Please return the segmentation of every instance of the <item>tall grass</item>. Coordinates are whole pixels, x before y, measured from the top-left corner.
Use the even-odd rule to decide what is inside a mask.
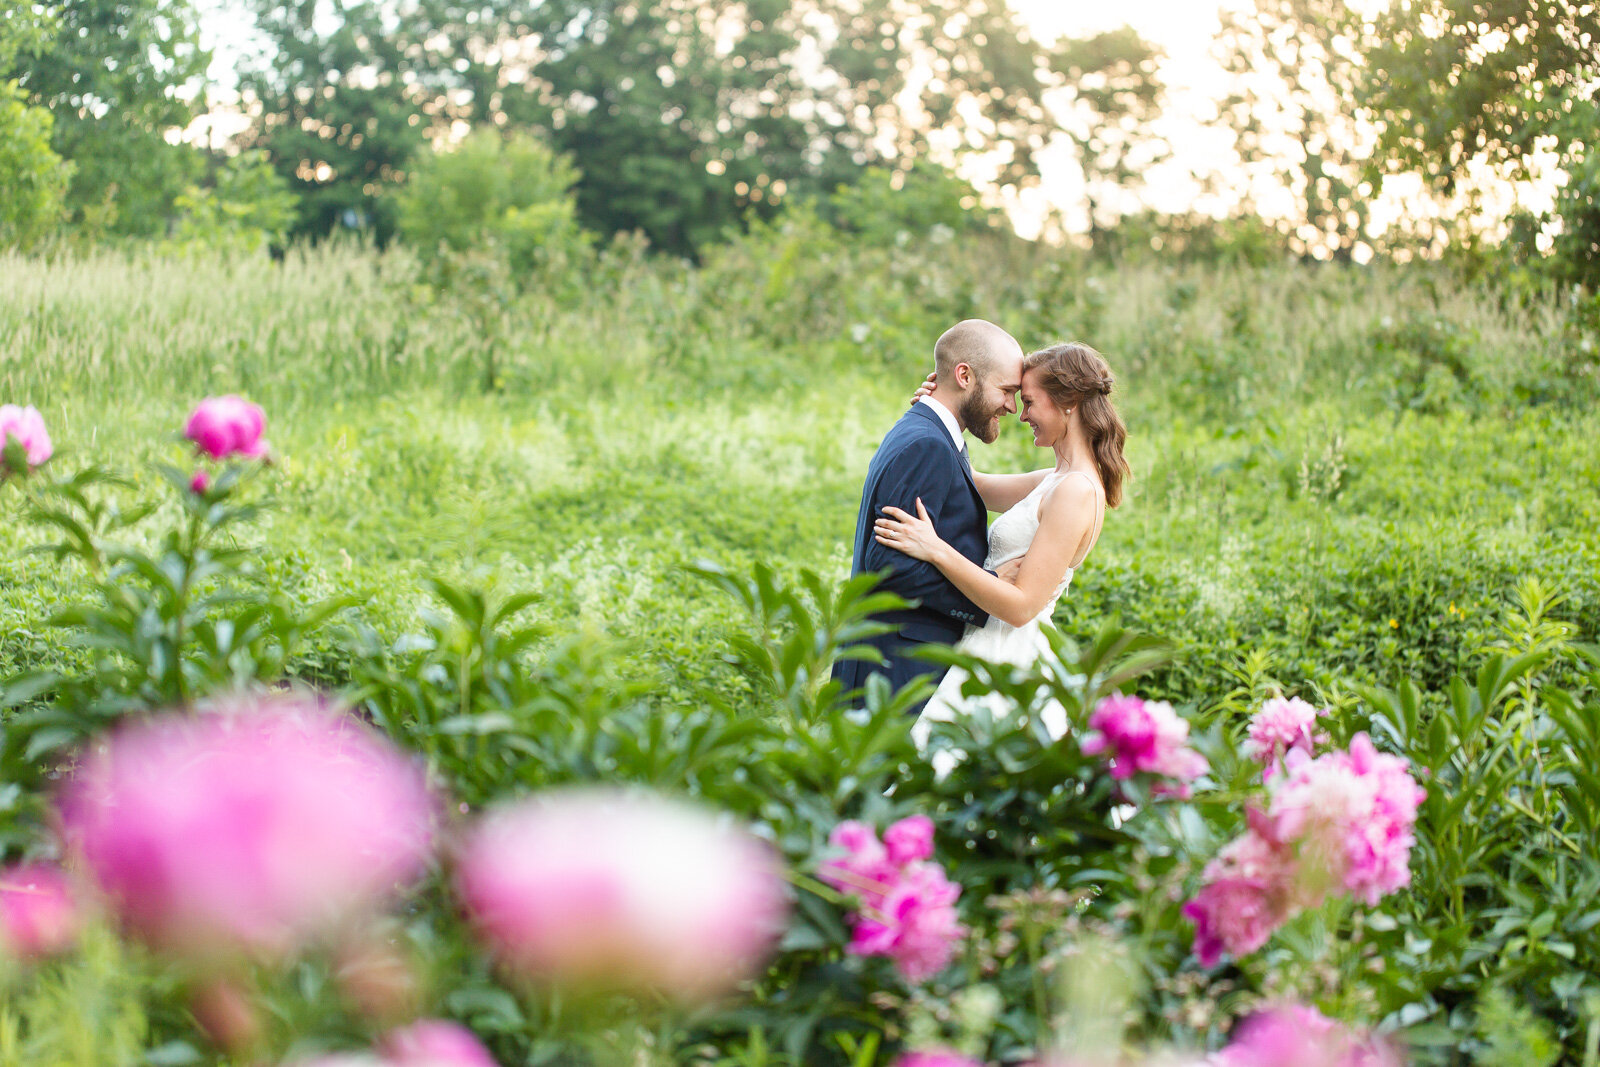
[[[1262,650],[1287,685],[1383,679],[1402,667],[1438,677],[1463,658],[1524,569],[1546,571],[1571,595],[1566,609],[1592,631],[1600,610],[1591,561],[1597,551],[1592,380],[1561,376],[1579,342],[1554,294],[1517,299],[1426,267],[1109,265],[1006,239],[861,248],[803,214],[716,248],[701,267],[649,257],[622,241],[563,275],[515,279],[489,272],[476,284],[440,289],[410,252],[334,244],[271,259],[111,250],[46,260],[0,255],[0,400],[39,406],[67,463],[93,459],[137,470],[150,459],[182,460],[176,429],[202,395],[241,392],[265,406],[281,464],[278,510],[259,531],[264,557],[288,581],[362,592],[385,629],[407,629],[424,599],[411,580],[423,565],[544,589],[549,622],[604,626],[641,642],[640,663],[673,671],[706,669],[727,613],[704,602],[680,568],[698,557],[845,573],[860,478],[873,448],[931,362],[931,343],[948,323],[975,314],[1002,322],[1029,348],[1071,337],[1095,343],[1115,367],[1136,478],[1057,621],[1088,630],[1108,613],[1191,642],[1187,668],[1215,689],[1250,652]],[[26,630],[69,580],[12,554],[4,610]],[[1013,426],[975,459],[989,469],[1024,469],[1046,461]],[[43,635],[4,646],[0,663],[57,654]],[[0,544],[18,550],[30,532],[7,526]],[[1444,609],[1479,603],[1475,622]]]

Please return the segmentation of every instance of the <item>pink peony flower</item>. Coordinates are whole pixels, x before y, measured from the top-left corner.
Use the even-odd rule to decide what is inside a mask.
[[[53,455],[53,446],[42,417],[36,408],[6,404],[0,406],[0,451],[13,439],[22,447],[28,468],[32,469],[46,462]],[[0,472],[6,469],[4,461],[0,458]]]
[[[908,981],[922,981],[946,967],[964,933],[954,907],[961,891],[936,864],[926,861],[932,854],[933,823],[920,814],[898,821],[885,832],[886,846],[870,827],[855,821],[841,822],[830,836],[830,844],[846,849],[846,855],[823,862],[818,876],[829,885],[855,897],[860,905],[852,921],[852,939],[848,950],[856,955],[888,955]]]
[[[874,905],[865,905],[856,921],[849,950],[852,954],[889,956],[908,981],[919,982],[941,971],[949,962],[964,932],[954,906],[962,891],[934,864],[917,862],[905,867],[887,893]]]
[[[43,863],[26,863],[9,867],[0,872],[0,950],[24,959],[36,959],[56,954],[70,947],[78,934],[79,916],[67,879],[58,867]]]
[[[1280,697],[1267,700],[1251,719],[1245,750],[1251,758],[1269,767],[1293,749],[1310,755],[1315,739],[1315,722],[1322,711],[1298,698],[1285,699]]]
[[[192,493],[198,496],[203,496],[209,489],[211,482],[210,475],[204,470],[196,470],[191,479],[189,487]]]
[[[883,842],[889,862],[896,865],[903,865],[914,861],[930,859],[933,853],[934,824],[930,818],[919,814],[902,819],[890,826],[883,834]]]
[[[265,424],[264,415],[260,407],[237,396],[228,395],[204,399],[194,410],[185,424],[184,435],[196,444],[198,450],[214,459],[223,459],[235,456],[258,458],[267,455],[268,446],[262,436]]]
[[[377,1045],[385,1067],[498,1067],[490,1053],[470,1030],[460,1024],[446,1020],[426,1019],[390,1032]]]
[[[1295,885],[1297,873],[1292,852],[1273,837],[1271,825],[1259,812],[1250,812],[1251,829],[1227,846],[1203,871],[1203,885],[1196,897],[1185,904],[1181,912],[1196,925],[1194,951],[1202,966],[1214,966],[1224,953],[1237,957],[1256,951],[1291,915],[1296,902]]]
[[[1327,1017],[1313,1007],[1297,1004],[1285,1004],[1258,1012],[1241,1023],[1233,1041],[1214,1058],[1218,1067],[1399,1067],[1403,1060],[1389,1044],[1353,1030]]]
[[[982,1061],[972,1059],[952,1050],[940,1048],[923,1050],[904,1053],[895,1060],[894,1067],[984,1067]]]
[[[1188,796],[1186,783],[1204,774],[1209,768],[1206,760],[1187,746],[1188,725],[1166,702],[1147,702],[1137,697],[1114,694],[1098,702],[1089,719],[1090,732],[1084,735],[1079,749],[1087,756],[1108,753],[1112,778],[1124,781],[1137,773],[1147,773],[1171,779],[1181,784],[1159,786],[1155,792]]]
[[[61,800],[63,831],[127,927],[161,950],[202,961],[239,952],[276,958],[367,908],[419,873],[429,852],[434,810],[420,771],[381,737],[355,720],[299,699],[262,700],[196,716],[166,715],[124,727],[89,757]]]
[[[1279,839],[1300,841],[1306,860],[1345,890],[1371,906],[1384,895],[1410,884],[1409,851],[1415,841],[1413,830],[1418,807],[1427,794],[1410,776],[1406,759],[1377,752],[1366,734],[1357,734],[1347,752],[1330,752],[1312,761],[1295,752],[1287,762],[1284,780],[1275,789],[1269,811]]]
[[[655,796],[598,790],[570,790],[515,804],[491,814],[470,836],[457,858],[457,891],[484,940],[516,975],[574,986],[658,991],[686,1002],[708,999],[728,991],[759,969],[783,927],[788,906],[783,869],[766,844],[702,811]]]

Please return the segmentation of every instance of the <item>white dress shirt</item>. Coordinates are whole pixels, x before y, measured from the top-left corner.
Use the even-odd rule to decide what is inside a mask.
[[[962,451],[964,444],[962,432],[955,415],[943,404],[929,396],[925,395],[917,399],[919,403],[927,405],[936,413],[950,434],[958,452]]]

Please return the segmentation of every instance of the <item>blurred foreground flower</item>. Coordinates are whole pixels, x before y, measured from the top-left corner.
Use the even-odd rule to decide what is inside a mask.
[[[263,438],[265,419],[261,408],[237,396],[229,395],[204,399],[194,410],[185,424],[184,436],[196,444],[199,451],[215,460],[236,456],[259,458],[268,454],[268,444]]]
[[[826,861],[817,874],[824,882],[859,899],[860,909],[852,922],[852,954],[889,956],[909,981],[922,981],[945,968],[964,933],[954,908],[962,890],[932,861],[933,825],[926,816],[916,815],[899,821],[887,829],[882,843],[872,828],[855,820],[839,824],[830,836],[830,843],[846,855]]]
[[[10,404],[0,405],[0,453],[4,452],[14,441],[22,450],[22,461],[29,470],[47,461],[53,453],[53,446],[41,414],[33,406],[21,407]],[[0,454],[0,472],[23,473],[10,471],[10,466]]]
[[[938,1048],[904,1053],[894,1062],[894,1067],[984,1067],[982,1061],[976,1060],[951,1050]]]
[[[434,810],[420,772],[384,739],[355,720],[303,700],[266,700],[197,716],[167,715],[125,727],[89,756],[61,800],[63,831],[127,927],[159,949],[202,962],[239,952],[279,957],[380,903],[397,885],[418,875],[429,851]]]
[[[1245,749],[1249,757],[1270,769],[1281,761],[1290,751],[1295,750],[1310,754],[1316,741],[1315,724],[1322,711],[1302,699],[1277,697],[1265,701],[1250,721]]]
[[[1265,812],[1250,810],[1248,832],[1228,845],[1205,869],[1201,889],[1182,911],[1196,925],[1195,952],[1203,966],[1212,966],[1226,953],[1236,957],[1258,949],[1274,931],[1298,911],[1319,905],[1331,889],[1342,890],[1370,905],[1410,882],[1409,857],[1416,814],[1426,792],[1414,782],[1405,759],[1378,753],[1365,733],[1355,735],[1348,750],[1329,752],[1313,759],[1298,748],[1289,752],[1283,774],[1269,779],[1270,804]]]
[[[497,1067],[495,1060],[472,1032],[460,1024],[446,1020],[425,1019],[389,1033],[379,1043],[378,1050],[385,1067]]]
[[[1211,1060],[1218,1067],[1389,1067],[1399,1067],[1405,1061],[1395,1048],[1386,1041],[1355,1031],[1324,1015],[1315,1008],[1297,1004],[1289,1004],[1266,1009],[1247,1018],[1239,1026],[1234,1040]]]
[[[511,972],[523,978],[594,990],[656,991],[682,1002],[715,998],[757,972],[784,926],[787,906],[783,870],[765,843],[701,810],[653,795],[575,788],[516,803],[489,814],[460,849],[457,874],[459,895],[484,941]]]
[[[1176,786],[1159,782],[1152,792],[1187,797],[1191,794],[1187,783],[1204,774],[1210,768],[1204,757],[1187,746],[1189,724],[1179,717],[1169,703],[1149,701],[1119,693],[1102,699],[1096,705],[1089,719],[1090,732],[1083,737],[1079,749],[1086,756],[1107,754],[1113,779],[1125,780],[1137,773],[1146,773],[1178,782]]]
[[[457,1023],[436,1019],[424,1019],[388,1033],[378,1043],[376,1052],[333,1053],[295,1061],[288,1067],[499,1067],[492,1056],[471,1031]]]
[[[64,873],[55,865],[40,863],[25,863],[0,870],[0,950],[23,959],[37,959],[64,951],[76,940],[79,921],[79,914]]]

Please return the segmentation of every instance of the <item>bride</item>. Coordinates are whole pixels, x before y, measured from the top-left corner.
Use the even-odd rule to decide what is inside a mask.
[[[1117,507],[1128,468],[1122,454],[1127,430],[1109,397],[1114,380],[1102,355],[1084,343],[1070,342],[1045,348],[1026,357],[1019,395],[1020,419],[1033,430],[1033,445],[1054,450],[1055,468],[1025,476],[974,475],[985,500],[1002,513],[989,529],[988,556],[982,569],[939,539],[919,499],[917,516],[889,506],[875,523],[874,536],[879,543],[931,563],[991,619],[982,627],[968,626],[956,648],[987,659],[1027,666],[1049,647],[1040,629],[1099,536],[1105,507]],[[948,672],[917,723],[920,744],[930,720],[952,720],[964,704],[960,691],[967,674],[957,668]],[[1065,711],[1054,705],[1043,717],[1053,738],[1066,732]]]

